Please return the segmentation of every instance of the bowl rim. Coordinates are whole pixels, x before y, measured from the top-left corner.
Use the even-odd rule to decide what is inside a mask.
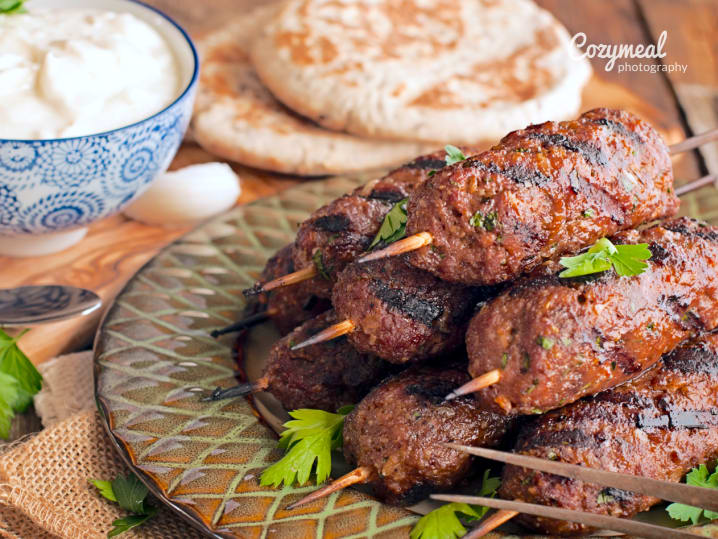
[[[153,119],[164,113],[184,99],[197,83],[200,65],[200,59],[195,45],[191,38],[185,29],[171,17],[159,9],[144,2],[139,0],[121,0],[123,1],[139,5],[146,9],[155,13],[163,18],[178,30],[181,35],[189,46],[193,61],[193,72],[187,85],[175,99],[169,104],[157,112],[147,117],[132,123],[113,129],[95,133],[70,137],[35,139],[14,139],[0,138],[0,144],[9,143],[50,143],[82,139],[90,137],[101,136],[105,136],[130,128],[137,126]]]

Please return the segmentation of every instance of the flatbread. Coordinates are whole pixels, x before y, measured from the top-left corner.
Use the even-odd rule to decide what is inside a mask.
[[[386,167],[401,163],[437,147],[420,143],[372,140],[327,130],[287,109],[262,85],[248,59],[248,48],[254,36],[275,9],[271,6],[254,10],[231,21],[199,41],[199,47],[203,58],[200,84],[192,126],[192,136],[200,145],[213,154],[252,166],[284,173],[307,175],[331,174]]]
[[[591,68],[574,47],[566,30],[550,13],[528,0],[287,0],[252,45],[251,57],[261,79],[272,92],[289,107],[330,129],[343,130],[363,136],[472,144],[484,140],[496,140],[508,132],[532,123],[575,116],[581,104],[581,89],[590,77]]]

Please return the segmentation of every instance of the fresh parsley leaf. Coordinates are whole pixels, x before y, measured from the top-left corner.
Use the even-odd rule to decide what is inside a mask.
[[[496,227],[498,216],[496,211],[490,212],[484,215],[478,210],[469,220],[470,225],[478,228],[482,228],[488,231],[493,231]]]
[[[0,372],[7,374],[16,379],[23,390],[31,396],[35,395],[41,388],[42,382],[42,377],[35,367],[17,345],[17,342],[25,332],[23,332],[14,338],[10,337],[5,331],[0,330]]]
[[[317,484],[324,482],[331,472],[331,452],[342,445],[342,431],[345,417],[353,407],[343,407],[336,414],[314,409],[298,409],[289,413],[294,419],[285,423],[286,430],[282,433],[278,445],[287,451],[284,457],[263,471],[260,481],[261,485],[278,487],[282,484],[291,485],[296,482],[301,485],[306,483],[314,470]]]
[[[89,479],[90,483],[97,487],[103,497],[119,504],[121,508],[133,513],[125,517],[113,521],[114,528],[108,533],[108,537],[114,537],[143,524],[157,513],[157,508],[146,503],[148,489],[135,475],[130,474],[125,477],[119,476],[111,481],[105,480]]]
[[[115,495],[113,490],[111,481],[106,480],[90,479],[89,482],[95,486],[99,491],[102,496],[111,501],[117,502],[117,499]]]
[[[5,14],[7,15],[27,12],[23,5],[24,0],[0,0],[0,14]]]
[[[133,513],[145,513],[146,508],[144,502],[148,494],[148,489],[133,473],[125,477],[119,476],[111,482],[113,492],[121,508]]]
[[[313,255],[312,259],[317,270],[322,278],[326,280],[330,280],[330,277],[324,264],[323,259],[323,254],[321,250],[316,250]]]
[[[445,148],[446,154],[445,161],[447,165],[452,165],[459,162],[463,161],[467,158],[460,149],[455,146],[451,145],[446,145]]]
[[[718,519],[718,512],[703,509],[678,503],[672,503],[665,508],[672,519],[686,522],[690,521],[694,524],[698,524],[702,514],[706,519],[713,520]],[[709,471],[704,463],[697,468],[694,469],[686,475],[686,483],[690,485],[714,489],[718,489],[718,469],[709,475]]]
[[[567,268],[558,275],[563,278],[581,276],[605,271],[613,267],[619,276],[629,276],[638,275],[644,272],[649,265],[643,261],[651,258],[651,253],[647,244],[625,245],[615,245],[606,238],[602,238],[585,253],[572,257],[564,257],[560,258],[560,264]]]
[[[108,534],[108,538],[114,537],[141,525],[151,518],[157,513],[157,507],[150,506],[144,514],[138,515],[130,515],[116,520],[112,522],[113,528]]]
[[[4,400],[0,399],[0,436],[4,439],[9,439],[10,431],[12,420],[15,414],[10,404]],[[9,392],[10,390],[6,390]]]
[[[385,245],[395,242],[405,236],[405,227],[407,220],[407,214],[406,205],[409,198],[405,198],[395,204],[386,215],[377,234],[368,249],[372,249],[381,242]]]
[[[460,519],[459,515],[463,515],[463,520],[469,522],[481,519],[489,511],[488,507],[471,505],[463,503],[453,502],[441,506],[421,518],[410,532],[410,539],[453,539],[464,536],[467,531]],[[485,470],[479,496],[494,497],[501,481],[498,477],[489,477],[491,470]]]

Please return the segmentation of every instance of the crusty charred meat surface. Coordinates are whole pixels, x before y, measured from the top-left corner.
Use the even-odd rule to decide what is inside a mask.
[[[615,244],[647,243],[652,254],[646,272],[636,276],[620,277],[612,270],[583,278],[563,279],[554,275],[521,282],[486,304],[472,319],[466,337],[470,374],[475,377],[494,369],[501,369],[501,378],[498,383],[476,394],[482,405],[521,414],[541,413],[610,388],[637,376],[684,340],[718,327],[718,229],[686,218],[680,218],[640,231],[626,231],[613,238]]]
[[[269,310],[273,313],[271,319],[281,334],[285,335],[304,322],[331,308],[331,302],[323,296],[317,296],[314,292],[318,287],[325,286],[329,291],[331,288],[328,283],[320,278],[316,278],[288,287],[282,287],[260,295],[251,307],[255,312]],[[290,244],[282,248],[271,258],[267,262],[261,276],[261,281],[265,282],[294,271],[294,266],[292,257],[294,245]]]
[[[649,124],[627,112],[598,108],[568,122],[548,122],[509,134],[494,148],[442,170],[416,189],[408,202],[407,235],[427,231],[433,238],[433,243],[413,253],[409,262],[448,281],[477,285],[492,284],[512,279],[549,259],[584,248],[601,238],[658,218],[675,215],[680,202],[674,194],[671,163],[667,146]]]
[[[539,417],[521,430],[515,450],[523,454],[612,471],[677,482],[692,468],[718,459],[718,335],[712,334],[683,345],[668,355],[658,366],[631,382]],[[504,470],[500,494],[503,498],[619,517],[629,518],[659,502],[657,498],[610,488],[604,488],[579,481],[508,465]],[[581,524],[523,515],[519,519],[532,528],[551,534],[585,534],[591,530]]]
[[[339,318],[350,320],[357,326],[348,336],[352,345],[362,352],[376,355],[394,363],[403,363],[411,360],[424,359],[449,352],[458,347],[462,342],[466,327],[477,302],[488,294],[486,290],[461,286],[441,281],[427,272],[413,268],[406,263],[405,257],[396,257],[363,264],[351,264],[340,274],[334,287],[332,301]]]
[[[413,161],[391,172],[381,179],[375,180],[336,200],[314,212],[311,217],[300,225],[295,243],[294,262],[297,269],[312,266],[319,260],[331,282],[351,262],[366,251],[376,235],[386,215],[396,203],[404,199],[421,183],[426,180],[430,172],[445,167],[445,151],[441,150],[434,153],[418,157]],[[319,287],[315,292],[324,297],[330,296]],[[471,152],[472,148],[465,148],[465,152]]]
[[[396,370],[392,365],[378,358],[361,354],[350,345],[345,337],[296,351],[290,350],[291,346],[315,334],[326,327],[338,321],[333,311],[328,311],[306,322],[275,343],[270,352],[263,376],[269,381],[267,390],[281,402],[285,409],[314,408],[333,412],[342,406],[358,402],[383,378]]]
[[[502,442],[511,423],[509,418],[480,410],[471,395],[444,403],[444,396],[451,388],[468,380],[464,368],[418,368],[414,367],[387,380],[373,390],[346,418],[343,433],[344,453],[348,463],[371,469],[371,482],[377,495],[389,504],[409,505],[427,497],[431,492],[452,488],[468,474],[472,460],[470,455],[447,448],[443,444],[450,442],[493,448]]]

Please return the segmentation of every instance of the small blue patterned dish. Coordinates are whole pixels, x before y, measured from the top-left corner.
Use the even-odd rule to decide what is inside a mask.
[[[161,34],[173,51],[182,84],[179,96],[166,108],[146,119],[124,127],[101,133],[69,138],[36,140],[16,140],[0,139],[0,255],[15,256],[36,256],[65,249],[80,240],[86,232],[85,225],[117,213],[144,191],[158,174],[165,171],[177,151],[191,117],[198,77],[199,62],[195,47],[186,32],[170,18],[153,8],[134,0],[34,0],[31,7],[88,8],[130,13],[149,24]]]

